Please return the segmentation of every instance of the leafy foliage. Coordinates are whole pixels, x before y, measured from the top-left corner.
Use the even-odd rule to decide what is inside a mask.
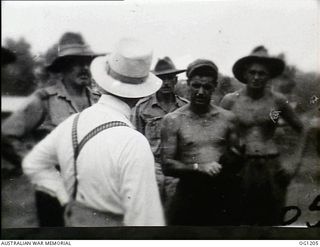
[[[36,74],[38,87],[44,87],[49,86],[55,83],[56,78],[60,75],[49,72],[46,68],[48,66],[52,63],[57,56],[58,54],[58,43],[57,43],[53,45],[45,52],[45,53],[41,55],[41,62],[38,67],[37,69],[37,73]]]
[[[1,82],[2,95],[27,95],[31,93],[38,87],[45,87],[54,84],[59,74],[54,74],[47,71],[46,67],[54,60],[57,55],[58,47],[58,43],[53,44],[49,49],[39,56],[34,56],[31,52],[31,45],[23,38],[16,40],[9,38],[5,40],[5,47],[14,52],[17,58],[15,62],[2,68],[1,78]],[[271,83],[273,90],[282,93],[286,96],[297,112],[301,113],[317,111],[317,106],[319,109],[320,95],[320,75],[317,73],[306,73],[301,71],[296,67],[289,64],[286,67],[282,75],[274,79]],[[222,98],[226,94],[238,90],[245,85],[241,83],[234,78],[219,74],[218,83],[217,87],[212,97],[214,103],[218,105]],[[179,81],[176,87],[176,93],[182,97],[189,98],[187,81]],[[282,53],[277,56],[285,61],[286,59],[285,54]],[[315,102],[312,100],[319,98],[319,100]]]
[[[2,94],[9,95],[27,95],[34,91],[37,86],[35,82],[34,69],[36,62],[34,61],[34,57],[30,51],[31,47],[29,43],[23,38],[16,40],[8,38],[5,42],[5,47],[14,52],[17,58],[16,62],[6,66],[6,68],[2,68],[1,85]]]

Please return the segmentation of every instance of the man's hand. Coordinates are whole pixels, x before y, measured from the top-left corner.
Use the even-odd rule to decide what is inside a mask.
[[[210,176],[215,176],[220,173],[222,166],[218,163],[214,161],[213,162],[207,163],[205,163],[199,164],[198,169],[201,172]]]

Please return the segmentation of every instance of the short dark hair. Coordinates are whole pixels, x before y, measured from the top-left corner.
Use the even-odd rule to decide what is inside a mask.
[[[218,77],[218,69],[216,65],[210,60],[206,59],[196,59],[196,60],[190,63],[187,68],[186,74],[189,79],[191,79],[194,75],[205,76],[214,77],[212,78],[216,81]]]

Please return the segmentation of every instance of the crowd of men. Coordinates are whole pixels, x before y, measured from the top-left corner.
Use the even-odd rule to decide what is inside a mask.
[[[49,72],[61,75],[55,85],[39,89],[31,95],[23,107],[9,117],[2,125],[2,133],[4,149],[2,154],[22,169],[35,187],[37,212],[40,226],[151,226],[178,225],[281,225],[283,208],[290,175],[284,170],[279,159],[279,151],[274,139],[280,116],[300,134],[303,130],[303,125],[283,95],[273,92],[269,85],[271,80],[283,72],[285,64],[281,59],[270,56],[263,47],[236,61],[233,67],[234,77],[245,85],[238,91],[225,95],[219,105],[212,104],[211,98],[218,84],[218,67],[213,61],[206,59],[197,59],[191,62],[186,69],[177,69],[169,56],[159,60],[152,71],[152,49],[144,42],[130,38],[121,40],[110,54],[97,54],[92,51],[80,34],[70,32],[63,35],[59,42],[58,56],[46,68]],[[34,131],[40,133],[39,142],[23,160],[15,151],[23,137]],[[186,71],[190,101],[175,94],[175,86],[178,80],[177,75]]]

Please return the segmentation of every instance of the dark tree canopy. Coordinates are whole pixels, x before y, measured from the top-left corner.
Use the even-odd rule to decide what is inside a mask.
[[[5,47],[14,52],[16,56],[16,61],[2,69],[1,88],[2,94],[9,95],[28,95],[33,92],[37,85],[35,81],[34,70],[35,64],[34,57],[31,52],[31,47],[29,43],[23,38],[16,40],[9,38],[5,42]]]

